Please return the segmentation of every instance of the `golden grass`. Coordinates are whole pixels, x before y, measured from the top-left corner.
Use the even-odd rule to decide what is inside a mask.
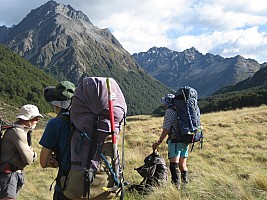
[[[204,126],[205,136],[203,149],[199,149],[196,143],[194,150],[190,154],[188,161],[190,183],[185,189],[178,191],[169,183],[165,188],[159,188],[150,195],[144,196],[137,194],[126,193],[125,199],[132,200],[146,199],[150,200],[187,199],[244,199],[248,200],[261,199],[267,199],[267,106],[262,106],[255,108],[246,108],[230,111],[219,112],[202,115],[202,125]],[[140,116],[133,116],[127,118],[127,124],[125,134],[125,165],[124,174],[126,181],[137,184],[141,182],[142,178],[134,168],[141,166],[145,157],[152,152],[151,144],[159,139],[163,119],[162,117]],[[37,199],[52,199],[53,192],[48,190],[56,175],[56,169],[41,169],[38,162],[32,165],[27,167],[25,171],[27,178],[27,182],[17,198],[18,200]],[[41,148],[38,142],[42,134],[42,130],[38,130],[34,132],[34,149],[39,153]],[[168,165],[167,154],[167,145],[164,141],[159,148],[160,154],[164,156]]]

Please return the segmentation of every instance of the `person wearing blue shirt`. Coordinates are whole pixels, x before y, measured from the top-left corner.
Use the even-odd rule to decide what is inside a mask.
[[[69,112],[71,104],[71,99],[74,95],[75,85],[68,81],[61,81],[56,87],[52,86],[46,87],[44,93],[46,101],[50,102],[54,107],[54,112],[58,115],[54,118],[50,119],[46,126],[43,134],[39,143],[42,147],[40,155],[40,163],[41,167],[45,168],[49,167],[56,168],[58,167],[58,174],[56,180],[56,184],[54,189],[53,200],[68,200],[68,198],[64,196],[63,191],[63,186],[62,184],[70,168],[70,161],[71,155],[70,150],[71,128],[71,124],[69,116],[70,112]]]

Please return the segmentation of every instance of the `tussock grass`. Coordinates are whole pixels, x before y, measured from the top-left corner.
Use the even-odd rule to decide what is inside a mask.
[[[204,126],[205,136],[203,149],[199,149],[196,143],[194,149],[190,154],[188,159],[189,177],[190,182],[186,188],[178,191],[171,185],[169,176],[169,182],[167,186],[163,188],[159,188],[149,195],[144,196],[134,193],[126,193],[125,200],[139,200],[143,199],[154,200],[166,200],[181,199],[185,200],[210,199],[222,200],[229,199],[260,200],[267,199],[267,106],[261,106],[256,108],[246,108],[230,111],[218,112],[202,115],[202,125]],[[127,182],[138,184],[142,181],[142,177],[133,169],[143,165],[145,157],[152,152],[151,146],[153,142],[158,140],[161,130],[163,119],[162,117],[142,116],[136,116],[128,117],[125,135],[125,164],[124,175]],[[45,200],[52,199],[52,194],[49,190],[50,185],[56,176],[56,169],[41,169],[39,162],[27,167],[25,171],[28,180],[17,199],[19,200],[36,199],[41,199]],[[39,153],[41,148],[38,142],[42,133],[41,129],[33,132],[34,139],[33,144],[35,150]],[[167,158],[167,145],[164,141],[159,148],[159,153],[166,158],[167,165],[169,165]]]
[[[254,184],[259,190],[263,190],[267,192],[267,175],[263,175],[258,173],[254,173],[256,174],[253,174],[252,178],[253,182],[253,186]]]

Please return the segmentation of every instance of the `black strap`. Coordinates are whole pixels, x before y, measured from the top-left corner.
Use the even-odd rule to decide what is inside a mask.
[[[58,186],[59,184],[64,191],[65,187],[65,183],[67,179],[65,179],[65,181],[63,185],[61,183],[61,177],[63,176],[67,176],[67,174],[69,171],[69,169],[66,171],[61,168],[61,166],[59,166],[57,175],[53,182],[51,183],[50,188],[50,192],[52,189],[52,187],[55,181]],[[72,124],[70,119],[70,115],[68,114],[60,113],[55,117],[61,119],[69,123],[70,123],[71,134],[70,135],[68,141],[69,142],[68,145],[70,145],[71,139],[73,135],[74,131],[72,127]],[[62,154],[63,155],[65,155],[66,149],[66,145],[63,149]],[[60,156],[57,156],[57,159],[58,163],[61,163]],[[56,149],[57,152],[55,152],[59,155],[61,154],[59,149]],[[59,137],[61,136],[60,134]],[[60,138],[59,139],[60,141]],[[69,167],[70,169],[70,166]]]
[[[95,115],[93,125],[93,130],[91,138],[90,145],[87,162],[86,169],[84,175],[84,185],[83,198],[86,198],[87,193],[88,194],[88,198],[89,200],[90,192],[90,187],[92,176],[91,178],[90,171],[91,167],[92,163],[93,162],[91,162],[97,152],[97,135],[96,130],[97,132],[97,127],[99,119],[99,116],[97,115]]]

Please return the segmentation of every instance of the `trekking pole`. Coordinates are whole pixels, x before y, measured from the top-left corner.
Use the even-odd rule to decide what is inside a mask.
[[[119,176],[119,160],[118,155],[117,140],[115,130],[114,114],[113,105],[113,100],[115,99],[113,95],[112,96],[111,87],[110,79],[107,76],[106,83],[107,83],[108,95],[109,112],[111,128],[112,142],[113,147],[114,161],[114,166],[115,174],[118,180]],[[119,184],[118,186],[113,189],[117,188],[117,190],[120,186],[123,187],[121,183],[121,185]]]
[[[0,130],[2,130],[2,116],[0,114]],[[0,137],[0,139],[1,139],[1,138]]]
[[[125,133],[126,119],[126,115],[124,112],[124,123],[123,127],[122,140],[122,168],[120,172],[121,182],[121,193],[120,200],[123,200],[124,196],[125,189],[124,187],[128,184],[124,181],[124,177],[123,172],[125,167],[124,156],[124,141]]]

